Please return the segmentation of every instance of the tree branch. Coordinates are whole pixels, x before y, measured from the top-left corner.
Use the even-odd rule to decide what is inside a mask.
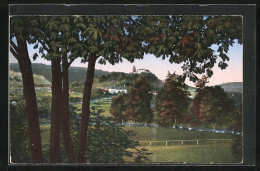
[[[16,44],[15,46],[15,44],[11,39],[10,43],[14,51],[15,50],[17,52],[18,52],[18,48]]]
[[[10,50],[14,57],[18,60],[21,58],[19,56],[12,46],[10,46]]]
[[[70,63],[69,61],[68,66],[69,68],[70,66],[73,62],[75,59],[70,59]]]

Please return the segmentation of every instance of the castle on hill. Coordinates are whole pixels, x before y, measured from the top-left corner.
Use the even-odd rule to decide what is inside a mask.
[[[140,69],[136,69],[136,68],[134,65],[133,68],[132,72],[137,74],[138,73],[139,74],[145,72],[146,73],[150,73],[150,71],[149,70],[144,68]]]

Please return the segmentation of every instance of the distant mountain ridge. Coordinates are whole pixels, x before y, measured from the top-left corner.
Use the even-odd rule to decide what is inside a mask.
[[[227,83],[220,84],[217,86],[221,86],[225,91],[230,92],[235,92],[242,93],[243,87],[243,86],[242,82],[231,82]]]

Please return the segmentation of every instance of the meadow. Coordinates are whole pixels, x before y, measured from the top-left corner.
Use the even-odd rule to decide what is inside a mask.
[[[229,145],[204,145],[200,146],[194,145],[190,145],[188,146],[172,146],[144,147],[149,150],[148,151],[152,153],[149,157],[152,163],[165,163],[186,164],[216,164],[239,163],[240,161],[234,159],[233,154],[232,156],[231,146]]]
[[[225,139],[229,138],[232,139],[238,137],[231,134],[221,134],[200,132],[167,128],[145,127],[141,127],[127,126],[123,129],[133,131],[137,134],[131,138],[140,142],[140,146],[137,148],[143,148],[147,149],[149,153],[153,153],[148,157],[151,163],[157,163],[196,164],[201,164],[234,163],[238,163],[240,162],[233,157],[230,143],[219,144],[219,143],[214,144],[192,145],[168,144],[168,146],[165,145],[165,142],[151,145],[150,147],[149,143],[144,143],[141,141],[162,141],[166,140],[197,139]],[[43,148],[43,153],[48,154],[49,143],[50,137],[50,126],[41,126],[41,132]],[[132,161],[126,158],[126,162],[132,162]]]

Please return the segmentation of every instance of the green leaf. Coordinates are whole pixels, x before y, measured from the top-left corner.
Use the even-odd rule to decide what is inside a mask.
[[[97,52],[98,50],[98,48],[94,46],[90,46],[89,48],[91,53],[93,54]]]
[[[213,71],[209,69],[207,69],[206,72],[207,72],[207,76],[210,78],[213,74]]]
[[[68,43],[72,44],[77,42],[77,41],[74,37],[70,37],[68,40]]]
[[[38,43],[34,45],[33,49],[37,49],[38,47]]]
[[[38,54],[36,53],[34,53],[33,57],[33,61],[34,59],[35,61],[38,56]]]

